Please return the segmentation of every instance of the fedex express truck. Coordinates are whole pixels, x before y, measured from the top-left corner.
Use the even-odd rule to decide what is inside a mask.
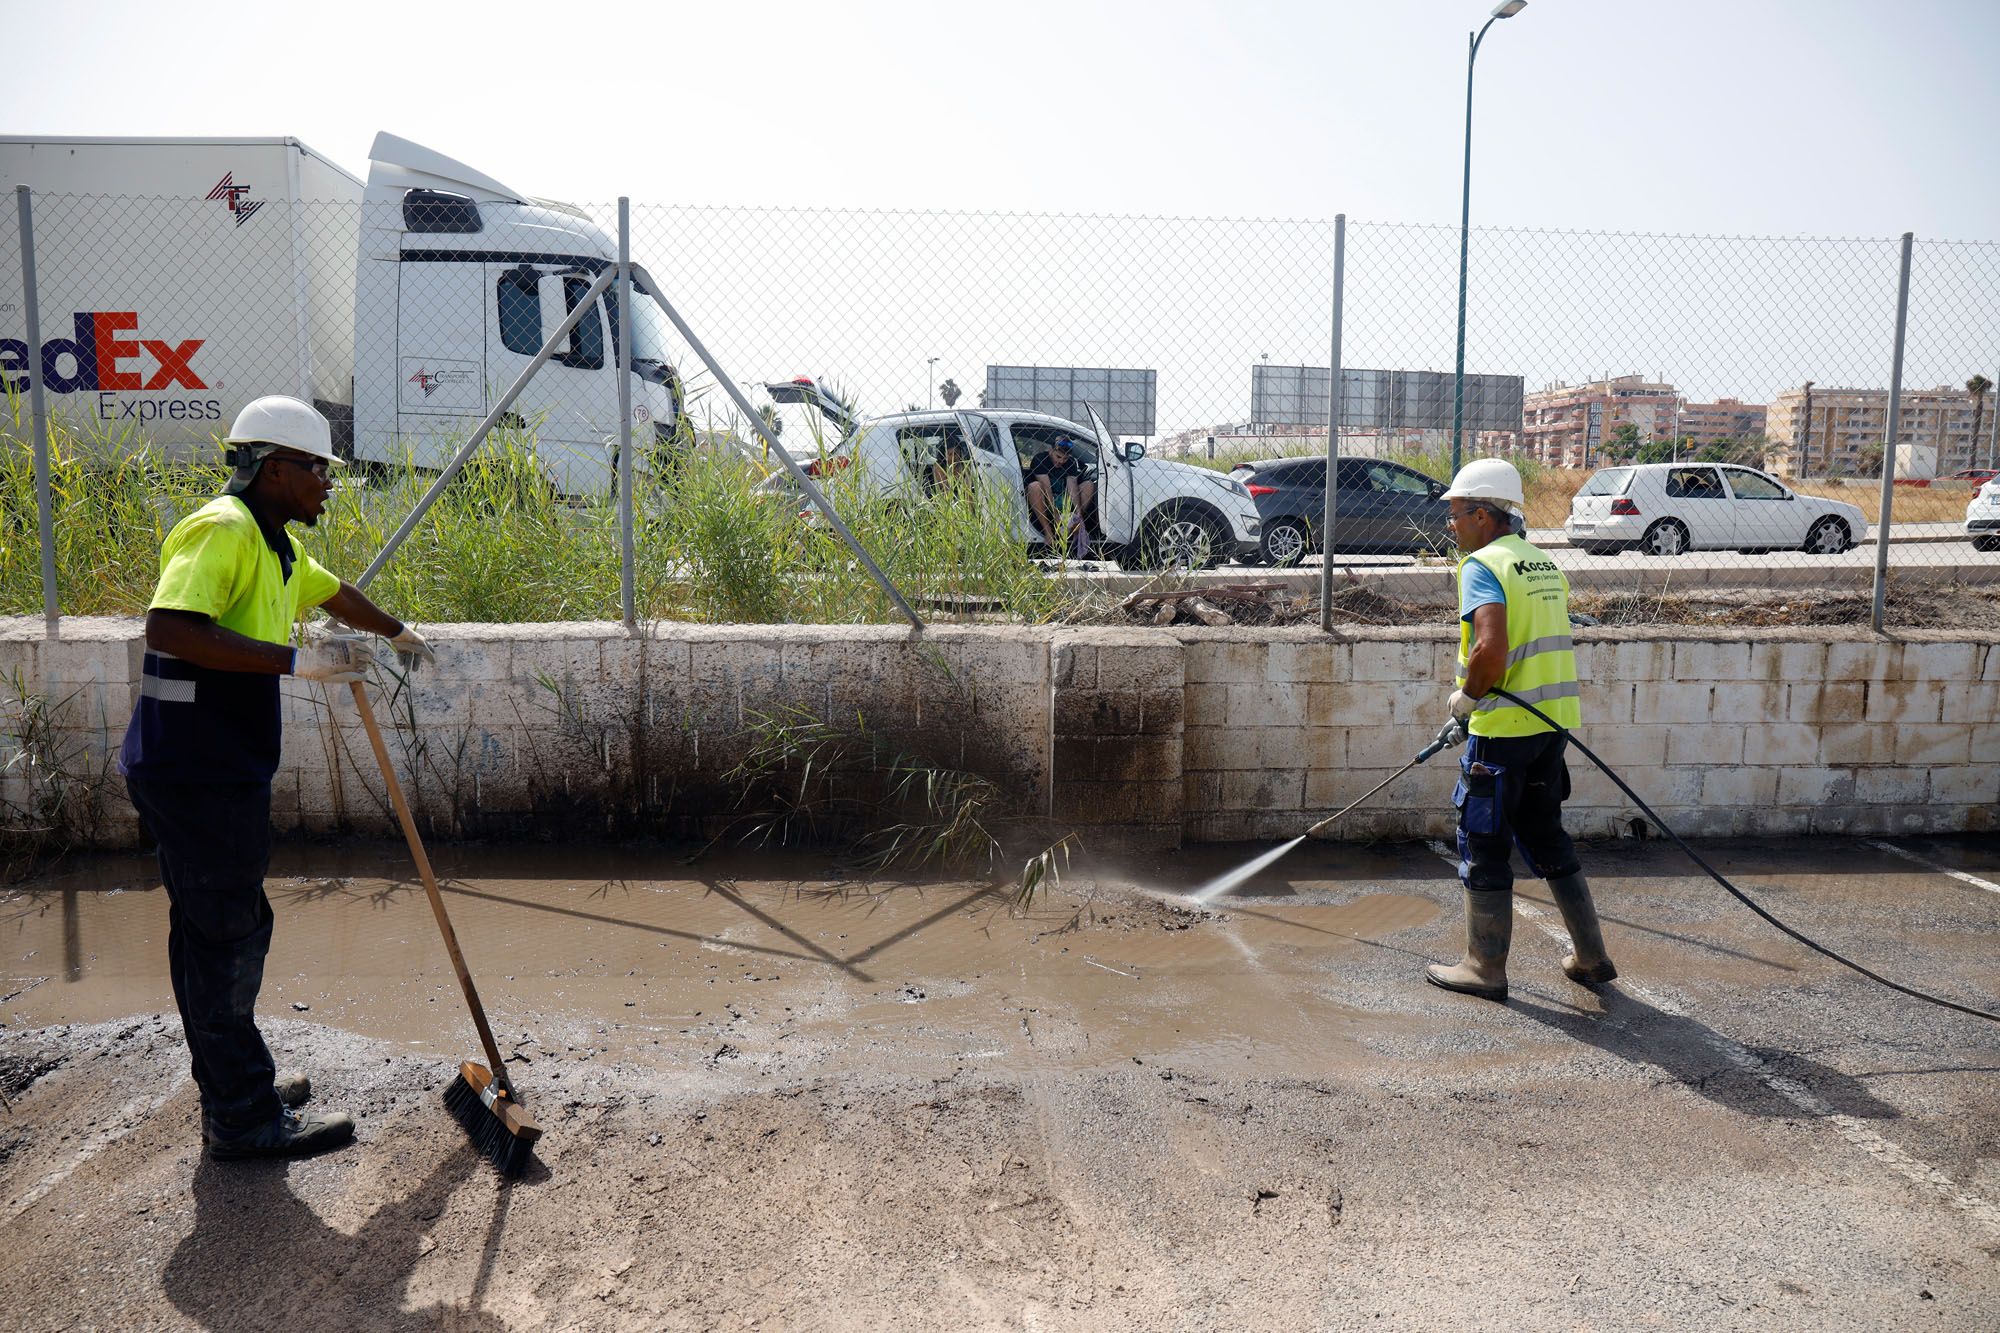
[[[295,139],[0,138],[0,185],[32,187],[41,347],[28,346],[19,235],[11,217],[0,220],[0,388],[22,394],[38,357],[51,412],[68,420],[85,439],[181,454],[215,447],[243,403],[269,392],[311,400],[333,421],[337,445],[361,461],[441,467],[616,257],[616,237],[578,208],[530,196],[427,148],[385,133],[376,136],[365,183]],[[619,313],[609,293],[594,303],[513,405],[508,422],[532,428],[538,461],[555,485],[574,496],[608,495],[616,471]],[[633,286],[632,403],[638,463],[673,429],[680,406],[663,311],[641,281]]]

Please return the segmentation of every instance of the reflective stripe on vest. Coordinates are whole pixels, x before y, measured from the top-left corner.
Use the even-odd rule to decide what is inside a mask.
[[[1499,583],[1506,599],[1506,624],[1509,648],[1498,686],[1530,703],[1563,728],[1580,726],[1580,688],[1569,624],[1567,580],[1546,554],[1519,537],[1510,534],[1465,557],[1487,568]],[[1543,720],[1494,693],[1479,701],[1469,725],[1473,735],[1504,737],[1538,734],[1549,730]],[[1473,638],[1470,622],[1462,620],[1458,683],[1463,686]]]
[[[197,697],[197,686],[195,680],[165,679],[148,673],[141,678],[141,695],[167,702],[194,703]]]

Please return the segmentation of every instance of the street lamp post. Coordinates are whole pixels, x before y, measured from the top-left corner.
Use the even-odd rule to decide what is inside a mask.
[[[1461,466],[1464,410],[1464,377],[1466,322],[1470,168],[1473,74],[1479,46],[1487,30],[1497,20],[1513,17],[1526,7],[1527,0],[1503,0],[1492,11],[1487,23],[1470,40],[1468,59],[1462,195],[1461,244],[1454,385],[1454,411],[1452,437],[1452,468],[1454,476]]]
[[[941,358],[934,356],[927,358],[929,390],[927,396],[927,408],[934,407],[935,399],[935,373],[934,369],[936,362]]]

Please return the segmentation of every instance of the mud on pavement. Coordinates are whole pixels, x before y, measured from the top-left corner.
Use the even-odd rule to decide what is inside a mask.
[[[529,1175],[508,1185],[472,1154],[438,1097],[473,1040],[420,897],[385,849],[288,848],[270,883],[280,920],[262,1006],[279,1063],[311,1071],[319,1102],[358,1114],[360,1146],[296,1164],[207,1164],[198,1155],[193,1092],[163,976],[164,906],[141,861],[99,861],[0,902],[0,1249],[0,1307],[10,1328],[959,1328],[1520,1327],[1988,1328],[2000,1300],[2000,1042],[1972,1023],[1883,1001],[1790,943],[1756,932],[1652,848],[1601,850],[1595,861],[1610,942],[1630,980],[1595,997],[1563,982],[1525,894],[1510,1006],[1479,1005],[1415,984],[1457,942],[1456,884],[1427,848],[1312,848],[1206,913],[1174,899],[1243,849],[1197,849],[1165,863],[1099,869],[1023,916],[977,884],[843,883],[805,858],[696,862],[655,851],[449,850],[448,898],[523,1096],[548,1129]],[[1744,847],[1731,866],[1814,929],[1867,946],[1886,968],[1990,999],[1999,899],[1855,845],[1789,856]]]

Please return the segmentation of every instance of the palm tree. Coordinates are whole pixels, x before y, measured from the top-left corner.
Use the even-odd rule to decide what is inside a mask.
[[[1966,391],[1972,396],[1975,410],[1971,434],[1971,445],[1969,462],[1976,462],[1983,414],[1984,398],[1993,385],[1983,374],[1974,373],[1965,383]]]
[[[948,378],[938,386],[938,395],[946,404],[948,408],[953,408],[963,392],[953,378]]]

